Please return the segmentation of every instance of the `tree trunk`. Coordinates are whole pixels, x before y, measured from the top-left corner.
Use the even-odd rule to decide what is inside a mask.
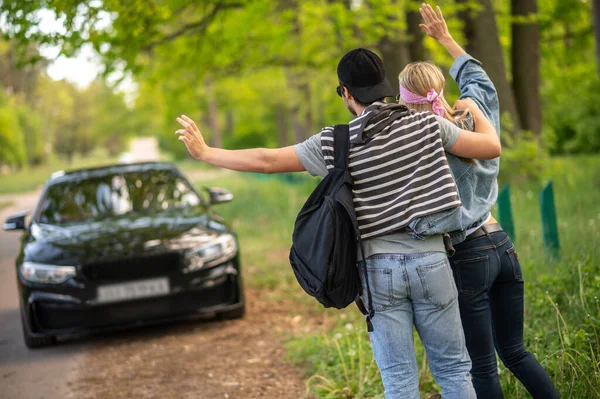
[[[276,118],[278,130],[279,146],[281,147],[285,147],[289,145],[288,134],[288,113],[287,109],[285,105],[278,105],[275,109],[276,114]]]
[[[512,56],[513,90],[522,128],[539,135],[541,131],[541,108],[539,92],[540,57],[539,46],[539,25],[536,21],[521,22],[517,19],[537,17],[537,0],[511,0],[511,11],[513,18],[518,18],[512,22]]]
[[[386,76],[392,85],[396,95],[399,91],[398,84],[398,75],[407,64],[411,62],[411,58],[408,43],[405,41],[393,39],[386,35],[378,42],[378,49],[381,53],[386,73]]]
[[[592,4],[593,22],[594,26],[595,44],[596,64],[598,77],[600,78],[600,0],[593,0]]]
[[[478,14],[474,14],[469,10],[461,12],[460,16],[464,23],[464,33],[468,42],[467,51],[482,62],[485,69],[495,86],[498,94],[502,112],[508,112],[512,120],[513,124],[512,129],[513,133],[520,131],[520,121],[516,107],[514,93],[507,77],[502,46],[499,40],[499,36],[493,8],[490,0],[478,0],[483,9]],[[472,0],[457,0],[458,3],[468,4]]]
[[[406,14],[407,28],[407,32],[409,36],[409,42],[408,46],[410,57],[412,61],[422,61],[426,60],[427,56],[424,44],[424,35],[422,30],[419,26],[423,21],[422,17],[419,12],[418,9],[422,2],[418,1],[412,0],[409,9]],[[398,74],[401,71],[397,71]]]
[[[312,129],[311,95],[310,87],[307,81],[308,77],[305,71],[298,70],[294,71],[286,70],[286,79],[290,94],[289,107],[289,113],[291,117],[292,128],[294,135],[294,143],[299,143],[305,140],[313,134]]]
[[[211,145],[217,148],[222,148],[222,140],[221,133],[219,125],[218,116],[218,106],[214,92],[214,87],[212,79],[213,78],[207,77],[205,81],[205,85],[206,89],[208,104],[208,121],[210,129],[212,134],[211,139]]]
[[[222,134],[223,137],[232,137],[235,126],[235,121],[234,114],[233,110],[227,110],[226,113],[225,129]]]

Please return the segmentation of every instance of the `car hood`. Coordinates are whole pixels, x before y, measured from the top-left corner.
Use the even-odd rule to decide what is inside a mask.
[[[88,262],[101,258],[134,256],[146,253],[161,252],[194,248],[213,240],[225,230],[224,226],[212,220],[205,214],[200,216],[186,217],[162,215],[144,216],[134,218],[128,217],[115,218],[65,226],[59,226],[33,223],[31,227],[31,240],[25,250],[25,260],[58,264],[69,264],[80,263],[84,260]]]

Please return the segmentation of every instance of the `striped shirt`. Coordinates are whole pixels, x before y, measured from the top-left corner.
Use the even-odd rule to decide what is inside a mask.
[[[386,235],[403,230],[415,219],[460,206],[457,190],[445,157],[440,130],[440,119],[428,112],[421,113],[409,110],[398,104],[375,103],[364,111],[361,115],[350,122],[350,146],[349,169],[354,181],[354,201],[361,235],[364,240]],[[322,156],[327,169],[333,168],[333,127],[326,127],[320,133]]]

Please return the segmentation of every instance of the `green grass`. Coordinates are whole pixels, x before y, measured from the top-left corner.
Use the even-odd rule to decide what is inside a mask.
[[[554,180],[561,249],[560,258],[548,258],[544,252],[538,200],[538,194],[543,182],[521,184],[511,187],[516,230],[515,244],[519,253],[526,283],[525,319],[525,344],[534,353],[549,373],[563,398],[588,398],[600,396],[600,306],[597,298],[600,294],[600,159],[596,157],[553,158],[548,166],[547,177]],[[297,312],[318,321],[301,331],[286,332],[289,360],[306,372],[308,389],[319,398],[367,398],[382,397],[381,381],[373,360],[364,322],[358,311],[352,307],[341,311],[323,309],[302,292],[295,280],[287,258],[293,224],[296,215],[315,183],[311,178],[297,184],[289,184],[272,177],[261,179],[249,174],[227,174],[222,177],[201,181],[200,185],[215,185],[230,189],[236,197],[233,203],[221,205],[216,210],[230,221],[240,237],[247,285],[267,293],[273,301],[292,300],[297,304]],[[438,388],[428,370],[422,344],[417,340],[416,350],[420,368],[420,384],[423,399],[435,394]],[[502,365],[499,370],[506,398],[529,398],[526,390]]]

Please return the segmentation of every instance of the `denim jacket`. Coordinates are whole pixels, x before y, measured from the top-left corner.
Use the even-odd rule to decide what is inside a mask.
[[[492,208],[497,200],[498,190],[497,178],[500,159],[496,158],[492,160],[477,160],[475,164],[466,163],[453,155],[446,153],[449,165],[457,185],[462,206],[454,210],[446,211],[424,217],[414,221],[410,227],[415,236],[449,233],[454,244],[462,242],[466,237],[465,231],[482,223],[489,217]],[[461,98],[469,97],[474,100],[500,135],[500,122],[499,101],[495,87],[481,66],[480,62],[469,55],[465,53],[456,59],[450,70],[450,74],[457,83],[461,93]]]

